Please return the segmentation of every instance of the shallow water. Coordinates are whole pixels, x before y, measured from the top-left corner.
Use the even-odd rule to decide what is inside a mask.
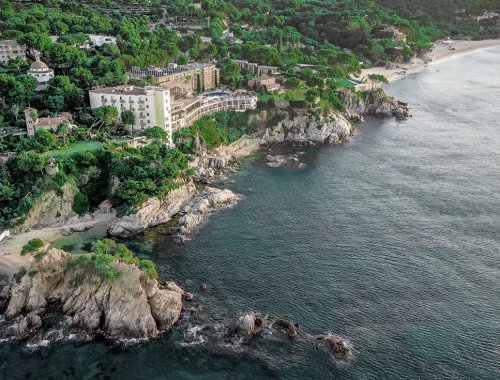
[[[245,199],[233,208],[215,213],[186,246],[173,243],[169,237],[150,233],[128,244],[142,256],[150,256],[157,264],[162,278],[172,279],[193,292],[205,308],[200,318],[183,321],[169,336],[146,344],[125,348],[111,348],[101,341],[78,346],[66,342],[29,354],[22,351],[24,344],[5,342],[0,345],[0,374],[6,379],[103,379],[107,378],[142,379],[488,379],[500,379],[499,213],[500,209],[498,168],[500,145],[498,96],[500,89],[500,49],[491,49],[428,66],[428,70],[390,84],[387,92],[412,104],[415,118],[400,123],[394,120],[369,120],[359,128],[359,135],[343,145],[314,147],[306,150],[304,170],[296,167],[267,168],[260,159],[248,160],[243,170],[231,176],[230,188],[245,195]],[[248,310],[290,318],[302,325],[305,334],[293,343],[275,334],[256,339],[250,346],[227,347],[217,341],[183,346],[188,328],[206,323],[226,324]],[[338,365],[311,339],[312,335],[331,331],[349,339],[356,349],[356,360],[350,365]],[[205,282],[210,287],[204,294],[196,290]]]

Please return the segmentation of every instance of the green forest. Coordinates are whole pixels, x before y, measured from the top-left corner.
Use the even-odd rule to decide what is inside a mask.
[[[123,135],[124,120],[119,120],[117,109],[108,105],[91,110],[88,93],[91,88],[121,85],[127,82],[126,72],[134,66],[165,65],[169,63],[216,62],[221,71],[221,84],[234,88],[244,87],[247,76],[231,59],[241,59],[279,67],[288,90],[300,90],[305,102],[310,104],[319,96],[323,109],[341,109],[345,107],[336,95],[341,79],[358,76],[362,68],[383,65],[390,61],[405,62],[416,54],[430,49],[434,40],[448,36],[467,38],[500,38],[499,18],[492,17],[477,21],[485,9],[499,11],[497,0],[375,0],[316,1],[312,0],[203,0],[199,3],[189,0],[157,0],[144,2],[91,0],[84,3],[50,0],[31,2],[0,0],[0,40],[15,40],[26,47],[26,60],[15,58],[0,65],[0,154],[10,154],[6,163],[0,166],[0,225],[13,226],[20,224],[39,197],[50,190],[60,191],[66,183],[74,184],[80,192],[75,198],[75,212],[81,214],[93,209],[104,199],[110,198],[120,214],[130,213],[151,196],[163,196],[178,185],[176,178],[189,174],[187,163],[193,151],[189,137],[201,136],[210,148],[230,143],[246,133],[255,132],[255,127],[246,122],[245,114],[223,113],[204,118],[177,134],[178,149],[167,149],[162,131],[152,130],[145,135],[155,142],[141,148],[131,148],[114,144],[110,137]],[[35,116],[40,117],[70,112],[74,126],[71,131],[62,124],[56,132],[39,129],[32,139],[17,134],[26,126],[24,110],[27,106],[37,110]],[[37,80],[26,73],[37,54],[56,74],[45,89],[37,90]],[[78,46],[90,41],[89,34],[101,34],[116,37],[118,43],[82,50]],[[73,152],[74,142],[88,142],[93,137],[100,148]],[[391,24],[406,36],[403,40],[386,31]],[[316,70],[304,69],[299,75],[295,70],[299,63],[315,65]],[[46,175],[45,168],[56,163],[59,169],[57,175]],[[119,190],[113,191],[113,179],[120,182]],[[195,35],[186,32],[193,25],[197,26]],[[147,86],[150,82],[142,81],[137,86]]]

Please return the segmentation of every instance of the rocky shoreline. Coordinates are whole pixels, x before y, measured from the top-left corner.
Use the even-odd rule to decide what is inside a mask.
[[[124,339],[146,339],[156,337],[159,333],[172,327],[180,317],[183,291],[177,286],[163,286],[153,279],[145,278],[137,265],[116,262],[116,268],[122,274],[117,278],[108,278],[91,271],[80,273],[71,272],[68,262],[73,258],[71,254],[57,249],[52,249],[33,264],[29,272],[15,276],[13,281],[4,286],[0,294],[0,309],[4,311],[5,322],[17,321],[11,332],[17,339],[23,339],[31,332],[43,327],[43,317],[52,310],[66,317],[64,331],[66,335],[73,334],[78,341],[86,340],[99,332],[113,340]]]

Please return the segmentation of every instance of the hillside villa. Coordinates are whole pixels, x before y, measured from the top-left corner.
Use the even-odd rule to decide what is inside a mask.
[[[72,127],[70,120],[72,116],[70,113],[64,112],[56,116],[52,117],[43,117],[39,118],[38,115],[37,110],[32,108],[26,108],[24,111],[26,123],[26,133],[30,139],[31,138],[34,137],[37,130],[41,129],[45,129],[53,132],[57,132],[61,124],[66,125],[70,130]]]
[[[254,74],[265,75],[274,75],[279,74],[279,67],[274,66],[260,65],[257,63],[252,63],[245,60],[241,60],[233,59],[232,61],[240,66],[240,67],[242,71],[246,71]]]
[[[275,78],[267,75],[263,75],[258,77],[253,78],[248,81],[248,87],[252,89],[254,89],[258,91],[263,87],[269,93],[275,90],[279,90],[280,86],[280,85],[275,82]]]

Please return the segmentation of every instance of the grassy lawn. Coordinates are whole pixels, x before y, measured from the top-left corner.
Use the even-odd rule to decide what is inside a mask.
[[[306,96],[304,96],[306,91],[305,89],[295,90],[286,89],[284,94],[277,95],[267,94],[262,95],[258,95],[259,100],[263,100],[264,101],[270,99],[268,98],[273,98],[276,100],[283,100],[287,99],[292,100],[304,100]]]
[[[84,151],[90,151],[98,149],[102,147],[102,143],[95,141],[81,141],[70,145],[61,149],[57,149],[48,151],[49,157],[57,157],[63,155],[69,155],[77,152]]]

